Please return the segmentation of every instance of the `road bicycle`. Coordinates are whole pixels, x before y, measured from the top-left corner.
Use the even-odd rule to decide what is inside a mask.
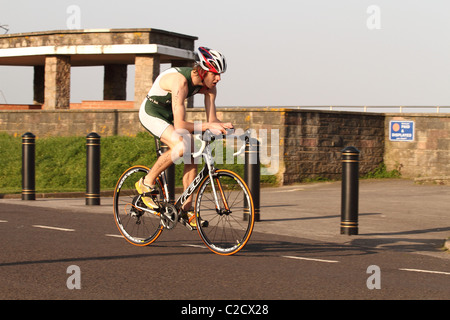
[[[131,167],[122,174],[117,183],[114,193],[114,213],[116,225],[125,239],[133,245],[144,246],[151,244],[159,237],[164,229],[172,230],[179,222],[190,230],[197,230],[204,244],[213,252],[220,255],[231,255],[237,253],[246,245],[253,231],[255,216],[253,201],[251,193],[245,181],[233,171],[215,168],[211,145],[213,141],[220,140],[233,134],[221,135],[214,135],[208,130],[201,134],[197,134],[193,137],[201,142],[200,149],[191,155],[194,159],[202,156],[204,160],[204,166],[189,186],[182,193],[176,201],[170,201],[169,188],[165,171],[156,180],[157,192],[152,194],[159,208],[153,209],[147,208],[141,197],[151,196],[145,193],[139,194],[134,186],[139,179],[147,174],[150,168],[139,165]],[[193,206],[197,228],[191,227],[186,218],[182,216],[181,209],[187,198],[192,194],[197,191],[193,199]],[[248,131],[242,135],[236,136],[244,142],[240,150],[232,155],[237,156],[243,152],[250,132]],[[156,150],[158,155],[162,154],[161,145],[157,143]]]

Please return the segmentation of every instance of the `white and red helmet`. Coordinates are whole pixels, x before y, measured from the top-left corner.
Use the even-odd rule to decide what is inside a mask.
[[[224,55],[217,51],[206,47],[199,47],[197,57],[198,55],[198,62],[202,69],[216,73],[223,73],[226,71],[227,67],[226,61]]]

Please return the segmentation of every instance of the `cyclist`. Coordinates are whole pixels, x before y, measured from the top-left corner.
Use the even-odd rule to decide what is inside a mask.
[[[190,133],[204,131],[208,129],[217,134],[221,133],[226,134],[225,129],[233,129],[232,123],[224,123],[217,118],[215,101],[217,92],[216,85],[221,79],[221,74],[225,72],[227,67],[225,57],[219,52],[206,47],[198,47],[197,61],[194,67],[175,67],[169,69],[158,76],[141,105],[139,112],[139,118],[141,123],[150,133],[158,138],[169,147],[168,151],[161,155],[146,176],[136,182],[136,188],[139,193],[156,193],[155,181],[158,176],[184,154],[187,148],[192,148],[191,144],[187,145],[186,140],[182,141],[186,131]],[[196,125],[191,122],[186,121],[185,99],[199,93],[203,94],[207,121]],[[197,175],[197,165],[190,161],[184,161],[183,186],[185,190]],[[192,194],[184,204],[182,210],[182,216],[187,219],[192,227],[196,227],[195,219],[192,210]],[[146,196],[142,198],[147,207],[154,209],[158,207],[152,197]]]

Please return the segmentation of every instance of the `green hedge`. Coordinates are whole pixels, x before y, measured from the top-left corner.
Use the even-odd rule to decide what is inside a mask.
[[[86,137],[50,137],[50,138],[36,138],[36,192],[58,192],[85,191],[86,185]],[[148,133],[142,132],[135,137],[115,136],[101,138],[101,190],[113,190],[118,178],[125,169],[133,165],[142,165],[151,166],[156,160],[154,140]],[[13,137],[0,132],[0,193],[20,193],[22,186],[21,170],[22,166],[22,152],[21,137]],[[232,165],[217,165],[218,168],[225,167],[235,171],[243,177],[244,167],[241,163]],[[183,165],[176,165],[176,185],[181,187]],[[262,176],[261,181],[265,183],[275,183],[275,176]]]

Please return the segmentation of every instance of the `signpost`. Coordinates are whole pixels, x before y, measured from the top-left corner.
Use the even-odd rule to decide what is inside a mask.
[[[398,121],[392,120],[394,121],[390,121],[389,128],[389,137],[390,141],[414,141],[414,121]]]

